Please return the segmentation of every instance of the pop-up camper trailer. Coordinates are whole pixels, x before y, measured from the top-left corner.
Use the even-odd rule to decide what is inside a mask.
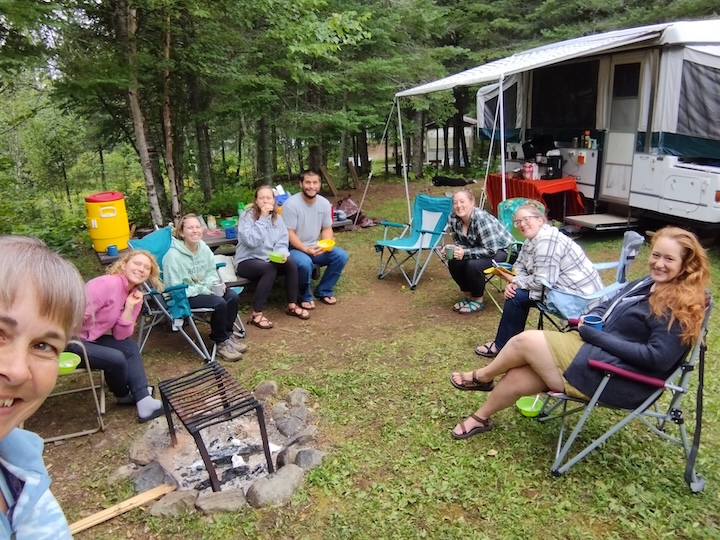
[[[398,97],[421,94],[458,87],[488,84],[478,91],[478,128],[481,135],[489,136],[495,121],[496,137],[503,141],[502,150],[505,154],[505,142],[518,143],[513,150],[522,153],[522,142],[541,137],[555,141],[563,156],[563,176],[575,176],[579,191],[585,196],[589,213],[600,207],[609,207],[616,215],[573,216],[565,220],[586,227],[603,228],[620,227],[634,216],[647,215],[697,226],[720,226],[720,19],[667,23],[588,36],[536,48],[465,71],[459,74],[398,93]],[[504,108],[499,130],[495,114],[499,88],[503,88]],[[582,139],[588,130],[591,148],[582,148]]]

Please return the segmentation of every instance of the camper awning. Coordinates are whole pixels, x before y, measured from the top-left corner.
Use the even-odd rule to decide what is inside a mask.
[[[396,93],[396,97],[419,95],[460,87],[470,86],[499,80],[502,76],[506,76],[580,57],[602,52],[632,44],[656,39],[671,23],[622,30],[577,38],[532,49],[467,70],[458,74]]]

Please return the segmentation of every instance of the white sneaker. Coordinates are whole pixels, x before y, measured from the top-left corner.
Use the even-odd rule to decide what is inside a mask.
[[[227,361],[233,362],[238,361],[242,357],[242,353],[237,351],[233,346],[230,339],[229,339],[217,345],[217,354],[222,358]]]
[[[231,335],[229,340],[235,350],[240,353],[244,353],[248,350],[248,346],[243,342],[243,338],[235,335]]]

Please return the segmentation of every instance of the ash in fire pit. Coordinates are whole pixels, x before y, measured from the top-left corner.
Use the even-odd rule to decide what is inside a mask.
[[[259,424],[253,415],[246,415],[203,429],[201,435],[213,463],[223,491],[236,489],[246,492],[257,480],[268,476],[267,462],[263,450]],[[143,438],[134,444],[129,454],[133,462],[145,465],[155,460],[177,483],[180,490],[196,490],[202,493],[211,493],[211,486],[209,476],[194,440],[178,421],[174,418],[178,444],[173,447],[170,441],[166,420],[162,417],[153,421]],[[295,388],[286,398],[273,406],[271,416],[266,422],[269,444],[275,466],[279,467],[294,462],[299,450],[304,448],[305,454],[296,464],[306,470],[320,463],[325,453],[304,447],[315,438],[316,427],[308,424],[314,412],[306,407],[307,393],[304,389]],[[266,417],[275,392],[259,392],[255,394],[263,394]],[[297,421],[299,415],[305,420],[299,423],[292,422],[293,430],[288,432],[289,420]],[[269,384],[276,388],[274,382],[260,383],[264,389]],[[133,475],[142,478],[142,469]],[[297,413],[303,408],[303,415]],[[308,461],[308,451],[312,457]]]

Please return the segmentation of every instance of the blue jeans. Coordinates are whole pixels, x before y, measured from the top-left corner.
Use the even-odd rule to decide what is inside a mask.
[[[290,256],[296,263],[298,268],[299,296],[298,302],[309,302],[313,300],[313,295],[310,290],[313,265],[327,266],[314,291],[314,297],[321,298],[334,296],[333,290],[348,260],[348,253],[341,248],[335,247],[331,251],[322,253],[316,256],[311,256],[301,251],[294,249],[290,249]]]
[[[495,345],[498,350],[502,349],[511,338],[525,330],[526,323],[530,308],[535,306],[535,301],[530,298],[528,290],[517,288],[515,296],[511,299],[505,301],[500,322],[495,339]]]

